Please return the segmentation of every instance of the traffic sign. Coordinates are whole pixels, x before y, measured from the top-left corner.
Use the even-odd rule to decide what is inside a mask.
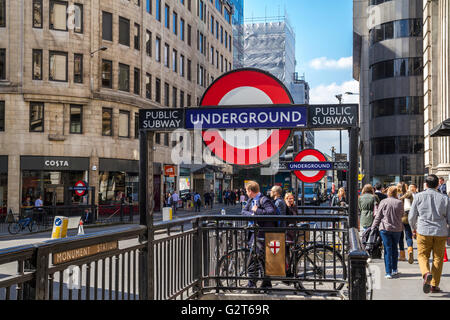
[[[286,105],[293,104],[293,100],[289,92],[282,82],[270,74],[260,70],[248,68],[230,71],[219,78],[206,90],[199,104],[203,107],[220,106],[229,111],[225,106],[236,105],[265,105],[282,104]],[[206,145],[216,157],[228,163],[238,165],[252,165],[259,164],[281,154],[287,146],[292,133],[292,129],[280,130],[274,129],[246,130],[241,129],[233,132],[212,130],[203,131],[203,139]],[[262,124],[265,116],[258,112],[259,116],[255,114],[254,119]],[[248,124],[245,128],[252,128]],[[266,112],[268,109],[260,108]],[[249,116],[248,122],[252,121]],[[279,114],[279,121],[282,115]],[[299,124],[301,119],[297,119]],[[207,112],[207,108],[203,109]]]
[[[313,149],[307,149],[300,152],[294,159],[295,163],[304,162],[307,164],[317,163],[318,167],[317,168],[310,168],[299,170],[294,171],[294,174],[303,182],[307,183],[311,183],[319,181],[323,178],[326,173],[326,171],[331,169],[325,169],[317,162],[328,163],[324,155],[320,151]]]
[[[82,196],[85,194],[88,188],[86,183],[85,182],[80,180],[81,181],[76,182],[74,187],[73,189],[75,192],[75,194],[81,197]]]

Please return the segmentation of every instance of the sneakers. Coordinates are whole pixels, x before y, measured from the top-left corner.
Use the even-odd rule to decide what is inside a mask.
[[[427,272],[423,277],[424,281],[423,282],[423,292],[427,294],[430,293],[431,289],[431,285],[430,285],[432,278],[432,274],[429,272]]]
[[[441,293],[443,292],[439,287],[435,286],[431,286],[431,293]]]
[[[393,270],[391,275],[394,277],[394,276],[398,276],[399,274],[398,270],[395,270],[394,272]]]
[[[392,275],[388,274],[386,274],[385,277],[385,279],[392,279]]]
[[[413,264],[414,262],[414,258],[413,247],[408,247],[408,262],[409,264]]]

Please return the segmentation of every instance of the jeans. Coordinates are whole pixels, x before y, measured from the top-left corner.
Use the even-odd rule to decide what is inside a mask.
[[[381,230],[380,233],[383,243],[384,248],[384,252],[385,270],[387,275],[391,275],[393,271],[398,271],[398,245],[401,233],[402,232],[392,232],[384,230]]]
[[[404,251],[405,250],[404,243],[404,239],[406,235],[407,248],[408,247],[413,247],[412,231],[410,225],[408,224],[403,224],[404,226],[404,231],[402,231],[399,242],[399,247],[400,251]]]

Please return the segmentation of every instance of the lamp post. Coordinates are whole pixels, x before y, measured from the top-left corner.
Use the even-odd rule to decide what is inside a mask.
[[[104,46],[103,46],[98,49],[92,52],[90,52],[91,57],[93,57],[96,52],[102,51],[106,51],[108,48]]]

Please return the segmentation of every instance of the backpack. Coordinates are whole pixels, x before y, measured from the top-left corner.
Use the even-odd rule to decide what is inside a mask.
[[[258,204],[258,208],[262,207],[262,199],[265,198],[269,199],[269,201],[272,206],[275,210],[275,215],[281,215],[280,209],[276,206],[275,202],[270,198],[265,196],[263,196],[259,199]],[[279,227],[281,227],[285,226],[285,222],[283,221],[277,221],[277,226]]]
[[[379,231],[377,227],[373,228],[371,227],[364,231],[364,232],[361,237],[362,243],[365,249],[371,258],[380,259],[381,257],[381,247],[382,241],[381,236]]]

